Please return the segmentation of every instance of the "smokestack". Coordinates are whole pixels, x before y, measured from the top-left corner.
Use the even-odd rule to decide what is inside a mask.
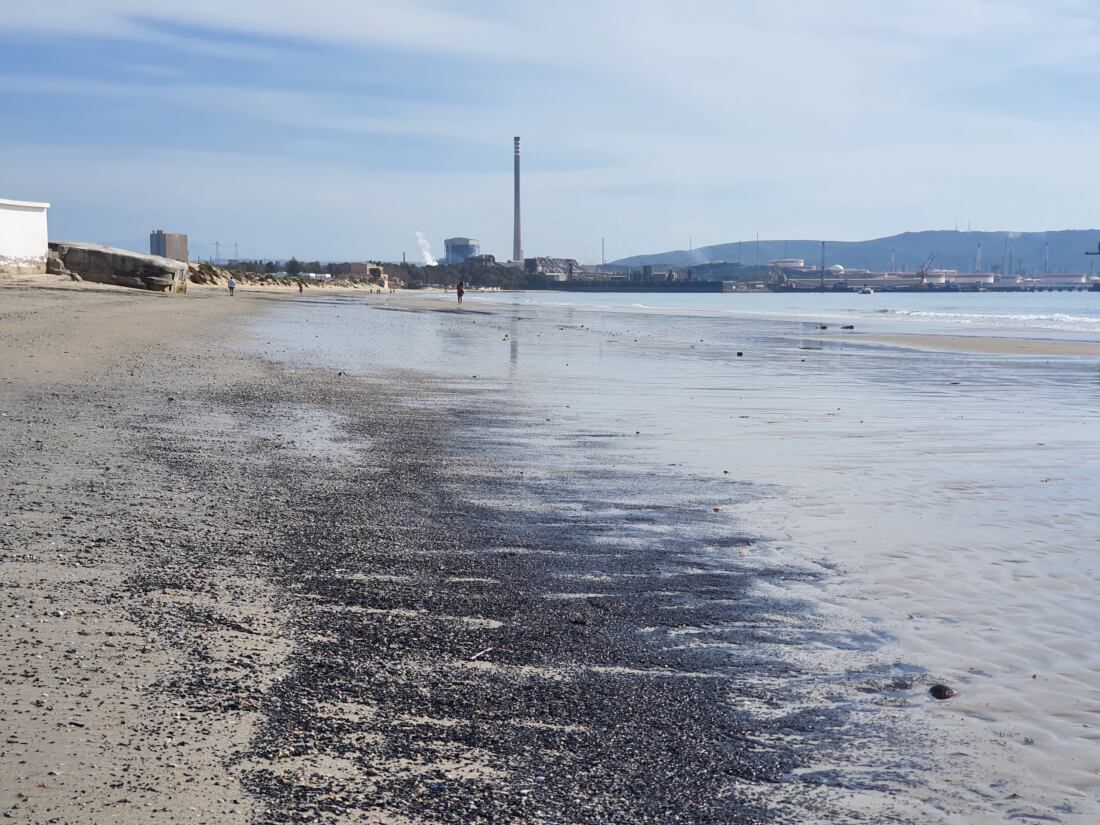
[[[520,136],[515,136],[514,141],[514,228],[513,261],[523,261],[523,254],[521,236],[521,211],[520,188]]]

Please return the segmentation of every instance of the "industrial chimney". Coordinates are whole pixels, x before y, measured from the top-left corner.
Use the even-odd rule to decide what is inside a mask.
[[[521,236],[520,177],[520,136],[515,136],[514,141],[514,226],[513,261],[523,261],[523,254]]]

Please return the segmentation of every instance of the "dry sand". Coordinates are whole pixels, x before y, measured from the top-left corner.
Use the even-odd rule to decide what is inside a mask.
[[[173,401],[158,394],[158,373],[169,360],[195,358],[197,342],[226,332],[238,316],[256,308],[256,303],[211,295],[182,297],[50,279],[11,280],[0,287],[0,345],[4,352],[0,381],[0,527],[0,600],[5,614],[0,640],[0,813],[14,822],[249,822],[255,805],[222,764],[227,755],[248,742],[257,717],[244,711],[212,715],[200,722],[179,703],[151,687],[174,677],[181,665],[178,641],[137,622],[126,579],[154,552],[142,535],[142,522],[176,518],[168,502],[180,492],[152,470],[135,464],[120,430],[130,416],[171,417]],[[258,681],[274,679],[289,646],[276,635],[248,635],[248,648],[273,666]],[[208,631],[212,663],[243,655],[231,629]],[[162,592],[140,609],[198,609],[197,594]],[[257,618],[273,611],[258,581],[226,579],[225,589],[247,589]],[[131,383],[130,409],[116,407],[117,396],[100,388],[120,383]],[[237,373],[249,367],[228,362],[218,369]]]

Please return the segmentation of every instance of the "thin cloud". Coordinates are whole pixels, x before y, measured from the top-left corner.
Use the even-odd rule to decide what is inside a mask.
[[[119,224],[166,211],[169,197],[196,210],[209,208],[195,192],[143,191],[148,158],[179,168],[181,179],[257,192],[254,247],[294,240],[292,252],[317,258],[340,245],[323,218],[303,214],[300,190],[323,191],[328,203],[353,210],[365,191],[387,207],[368,218],[376,256],[396,256],[413,220],[434,239],[460,233],[482,238],[488,251],[508,249],[510,234],[508,180],[511,134],[524,135],[529,248],[543,252],[584,254],[594,249],[591,235],[611,227],[619,247],[682,247],[687,233],[718,243],[755,234],[855,237],[950,224],[963,212],[1004,226],[1077,225],[1090,205],[1098,161],[1092,160],[1090,111],[1057,120],[1009,94],[1020,76],[1037,77],[1028,94],[1094,65],[1100,46],[1093,0],[901,0],[888,4],[859,0],[777,0],[771,3],[688,0],[673,7],[659,0],[566,2],[542,4],[326,0],[306,6],[289,0],[150,4],[147,0],[54,0],[6,9],[5,34],[37,32],[86,47],[125,40],[142,72],[67,68],[68,55],[30,73],[14,61],[0,81],[9,106],[61,100],[76,121],[108,102],[117,132],[82,145],[80,133],[43,133],[36,151],[0,136],[8,157],[37,159],[6,177],[44,200],[99,203],[97,216],[73,214],[73,230],[99,231],[112,212]],[[144,133],[130,139],[127,122],[141,123],[157,105],[178,115],[179,135],[192,128],[212,142],[207,153],[182,153]],[[1042,209],[1021,196],[1021,170],[1040,163]],[[468,153],[489,164],[500,147],[500,171],[477,175],[454,159]],[[346,65],[370,64],[369,89],[346,77]],[[83,163],[112,168],[107,178],[81,173]],[[61,156],[69,158],[69,178],[51,173]],[[399,152],[424,164],[397,170]],[[297,74],[274,76],[291,56]],[[975,99],[980,89],[1000,89],[997,98]],[[152,51],[166,56],[162,80]]]

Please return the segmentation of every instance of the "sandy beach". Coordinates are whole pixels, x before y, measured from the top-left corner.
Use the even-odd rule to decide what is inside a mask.
[[[749,334],[712,345],[707,321],[547,311],[395,296],[197,289],[182,297],[111,288],[44,284],[0,286],[0,331],[7,355],[0,378],[1,551],[6,619],[0,686],[0,810],[16,822],[773,822],[788,821],[997,822],[1071,805],[1087,819],[1088,759],[1062,789],[1032,790],[1019,766],[1034,752],[1053,766],[1079,741],[1034,714],[1090,671],[1093,653],[1078,652],[1082,670],[1002,686],[1002,667],[930,588],[958,551],[925,530],[922,555],[905,561],[839,467],[796,487],[814,469],[897,451],[897,432],[838,416],[828,391],[805,395],[811,376],[831,373],[858,398],[870,374],[843,353],[810,353]],[[1004,754],[986,753],[982,718],[998,718],[998,702],[1029,732],[1009,735]],[[965,690],[954,713],[928,706],[927,687],[944,677]],[[1030,603],[1044,651],[1059,651],[1059,615]],[[864,473],[895,527],[912,518],[873,471]],[[890,612],[903,585],[902,611],[920,603],[922,650]],[[722,446],[702,430],[686,442],[668,422],[699,422],[718,416]],[[970,763],[928,772],[926,760],[964,749]],[[944,596],[979,601],[960,574]],[[908,377],[915,365],[887,359],[874,369]],[[1010,623],[1018,608],[1008,581],[998,593]],[[922,379],[947,387],[953,366],[938,366]],[[1092,700],[1083,695],[1065,724],[1088,718]],[[1017,644],[1012,653],[1031,669],[1034,650]],[[737,364],[737,400],[724,386]],[[953,643],[959,665],[938,654]]]
[[[667,504],[624,495],[631,516],[586,516],[573,480],[540,476],[496,450],[537,417],[531,410],[495,432],[478,399],[413,374],[366,379],[319,363],[288,369],[235,348],[245,326],[274,300],[266,294],[198,292],[185,298],[121,290],[6,286],[3,291],[2,461],[4,606],[0,809],[14,822],[281,822],[660,821],[690,811],[693,821],[756,822],[769,806],[763,793],[803,757],[765,732],[783,720],[755,720],[730,703],[729,655],[752,637],[773,607],[729,598],[756,577],[714,558],[701,567],[695,546],[625,554],[605,537],[621,532],[623,541]],[[724,626],[722,649],[668,644],[679,626]],[[712,520],[723,545],[748,546],[752,539],[732,533],[706,497],[676,517]],[[772,680],[787,666],[766,656],[751,667],[755,676]],[[782,703],[775,692],[745,686],[740,701]],[[455,437],[480,421],[480,442],[456,450]],[[614,498],[614,473],[584,478]],[[547,496],[561,505],[530,508]]]

